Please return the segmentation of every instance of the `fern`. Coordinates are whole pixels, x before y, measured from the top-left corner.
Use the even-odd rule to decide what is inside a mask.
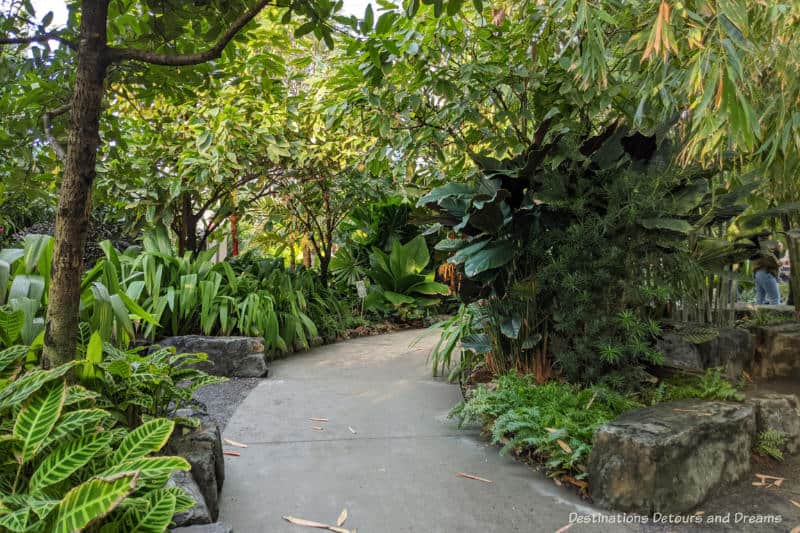
[[[756,446],[756,451],[765,456],[771,457],[782,462],[784,460],[783,449],[784,451],[788,438],[785,433],[775,430],[769,429],[758,434],[758,438]]]

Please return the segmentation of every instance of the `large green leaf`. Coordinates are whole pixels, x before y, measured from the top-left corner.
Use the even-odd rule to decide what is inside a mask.
[[[428,295],[447,295],[451,292],[449,286],[436,282],[423,282],[410,286],[407,292],[412,293],[416,293]]]
[[[29,486],[31,492],[36,493],[49,486],[66,479],[79,469],[86,465],[89,461],[110,444],[112,436],[108,431],[98,434],[92,433],[85,435],[81,438],[67,442],[48,455],[32,475]]]
[[[0,351],[0,372],[4,371],[7,368],[20,360],[24,356],[28,353],[28,346],[11,346]]]
[[[0,342],[2,345],[9,346],[15,343],[20,336],[25,324],[25,315],[24,311],[20,309],[16,310],[6,310],[0,307]]]
[[[66,494],[59,504],[58,513],[52,533],[73,533],[83,531],[88,525],[105,516],[113,510],[133,492],[137,486],[138,472],[129,472],[115,476],[91,479],[75,487]]]
[[[13,433],[18,442],[18,447],[15,451],[17,463],[24,464],[29,462],[43,446],[49,434],[55,425],[60,415],[66,395],[67,386],[65,380],[58,380],[42,388],[36,395],[32,396],[19,412],[14,426]]]
[[[60,378],[70,371],[76,363],[70,362],[51,370],[34,369],[25,373],[23,376],[0,390],[0,411],[13,407],[18,405],[49,382]]]
[[[136,524],[130,524],[131,528],[127,530],[131,533],[161,533],[167,529],[171,522],[176,510],[177,498],[175,494],[167,492],[157,493],[157,498],[153,499],[147,512],[141,515]]]
[[[514,258],[512,244],[506,241],[501,241],[486,247],[467,257],[464,262],[464,272],[467,277],[472,277],[489,270],[497,268],[506,264]]]
[[[143,457],[150,453],[159,451],[166,443],[172,433],[175,424],[169,420],[161,418],[148,421],[129,433],[119,446],[113,457],[112,462],[117,463]]]
[[[60,419],[49,436],[46,442],[46,446],[62,441],[79,439],[87,434],[94,433],[101,429],[109,429],[113,424],[110,413],[102,409],[94,408],[67,412]]]
[[[49,265],[53,249],[53,237],[47,235],[33,234],[25,235],[24,242],[24,266],[25,272],[30,274],[41,265],[48,270],[46,272],[39,271],[41,275],[49,274]]]
[[[144,479],[158,478],[179,470],[183,471],[187,471],[192,467],[184,458],[173,456],[157,456],[153,457],[141,457],[116,463],[106,469],[101,476],[111,476],[126,472],[139,472]]]

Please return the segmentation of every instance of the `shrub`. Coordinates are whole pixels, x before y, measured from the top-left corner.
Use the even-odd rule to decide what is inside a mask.
[[[180,457],[156,456],[172,433],[174,422],[157,417],[130,431],[123,427],[116,427],[114,417],[107,411],[96,406],[98,395],[79,385],[68,385],[64,376],[74,369],[77,363],[71,363],[51,370],[33,369],[21,372],[29,347],[15,345],[0,352],[0,449],[7,460],[0,467],[0,529],[18,532],[79,532],[90,525],[100,531],[165,531],[174,514],[192,507],[195,502],[179,488],[164,488],[172,471],[189,469],[189,464]]]
[[[483,424],[491,434],[493,443],[504,445],[501,452],[531,450],[544,461],[550,470],[574,472],[578,479],[586,476],[586,463],[592,447],[594,433],[600,426],[616,417],[623,412],[641,405],[609,389],[599,386],[584,388],[564,383],[552,382],[542,385],[535,385],[532,376],[511,372],[500,377],[490,385],[479,385],[466,401],[458,405],[450,415],[460,418],[460,426],[475,422]]]
[[[756,451],[762,455],[767,456],[780,461],[784,460],[783,451],[785,448],[788,437],[785,433],[775,430],[767,430],[758,434],[758,437],[756,447]]]

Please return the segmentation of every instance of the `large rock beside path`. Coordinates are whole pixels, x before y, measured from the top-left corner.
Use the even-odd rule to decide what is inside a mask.
[[[267,373],[266,359],[264,342],[262,338],[229,336],[211,337],[196,335],[169,337],[156,342],[163,347],[175,347],[177,353],[207,353],[209,362],[198,364],[199,368],[213,375],[229,377],[264,377]]]
[[[786,451],[792,454],[798,453],[800,449],[800,403],[797,396],[793,394],[781,394],[771,393],[749,398],[745,401],[754,407],[756,418],[756,434],[771,430],[783,433],[786,437]]]
[[[760,327],[755,330],[757,341],[755,375],[762,378],[783,377],[793,377],[800,378],[800,322],[788,322]]]
[[[589,462],[589,474],[591,494],[595,504],[616,510],[646,514],[659,513],[685,513],[701,503],[716,488],[738,480],[749,472],[752,440],[756,422],[753,406],[739,403],[696,400],[684,400],[664,403],[627,412],[597,431]]]
[[[719,330],[719,334],[704,342],[694,343],[687,339],[686,335],[673,331],[665,332],[657,344],[657,348],[664,356],[663,366],[684,370],[695,371],[703,371],[710,368],[721,368],[724,374],[728,379],[735,380],[742,376],[742,371],[751,372],[755,355],[755,337],[749,330],[738,328],[724,328]]]

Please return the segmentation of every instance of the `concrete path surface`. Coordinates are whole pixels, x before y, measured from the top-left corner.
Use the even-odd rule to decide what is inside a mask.
[[[255,388],[237,410],[224,431],[227,438],[249,444],[239,457],[226,457],[226,478],[222,496],[222,518],[236,533],[311,532],[318,530],[292,525],[281,519],[285,515],[334,524],[342,509],[347,508],[349,515],[344,527],[361,533],[440,532],[556,532],[568,523],[570,512],[593,512],[583,501],[516,460],[498,455],[498,448],[488,444],[476,431],[462,431],[446,415],[461,398],[458,386],[433,378],[425,359],[437,339],[431,335],[410,346],[423,332],[416,330],[362,338],[318,348],[271,364],[270,376]],[[573,531],[624,531],[620,526],[580,526],[569,528]],[[492,484],[456,477],[458,471],[494,480]],[[309,418],[327,418],[329,422],[313,421]]]

